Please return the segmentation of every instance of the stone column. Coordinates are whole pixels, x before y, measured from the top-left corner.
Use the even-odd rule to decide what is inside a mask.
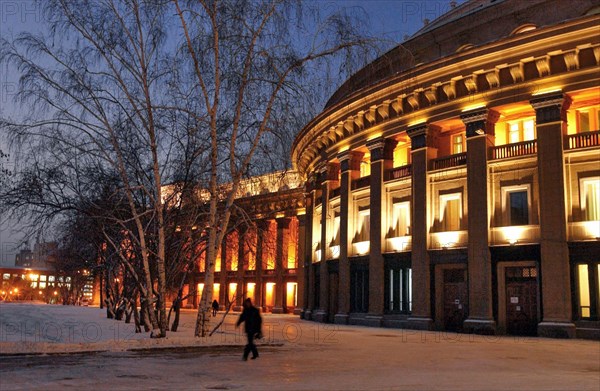
[[[566,111],[570,103],[570,98],[562,93],[555,93],[536,97],[530,101],[536,112],[536,123],[537,141],[540,217],[541,286],[543,320],[538,326],[538,336],[569,338],[575,337],[575,326],[572,322],[571,296],[569,260],[569,254],[567,242],[567,227],[565,195],[565,184],[563,146],[563,139],[566,132]]]
[[[264,220],[259,220],[256,222],[257,232],[257,236],[256,259],[255,263],[256,265],[255,273],[256,277],[255,296],[256,301],[255,306],[260,307],[263,311],[265,307],[263,301],[263,292],[264,290],[262,278],[263,258],[263,248],[265,244],[265,239],[268,232],[269,222]]]
[[[245,227],[238,229],[238,263],[237,278],[238,286],[236,304],[232,307],[234,311],[242,311],[242,303],[246,296],[247,290],[245,285],[244,276],[244,245],[245,237],[247,229]]]
[[[306,206],[304,246],[305,250],[301,259],[304,271],[303,278],[304,285],[303,294],[304,301],[303,312],[301,318],[311,320],[314,308],[314,294],[315,284],[314,275],[312,267],[314,253],[313,255],[312,241],[313,235],[314,211],[315,193],[314,180],[308,180],[306,186],[306,191],[305,200]]]
[[[272,312],[275,313],[286,313],[285,303],[286,289],[284,278],[284,273],[287,266],[289,243],[289,228],[291,220],[290,218],[276,218],[277,226],[276,251],[275,264],[275,300]]]
[[[360,162],[364,154],[359,152],[349,151],[344,151],[338,157],[340,164],[341,173],[340,192],[340,243],[339,272],[338,295],[339,293],[338,311],[334,320],[336,324],[347,324],[350,310],[350,265],[349,258],[350,248],[352,244],[349,234],[353,229],[353,222],[351,218],[352,212],[351,184],[352,180],[358,179],[360,175]]]
[[[386,210],[386,197],[384,189],[384,180],[385,170],[393,168],[393,151],[396,144],[395,140],[376,139],[366,143],[371,155],[370,194],[370,221],[369,238],[370,242],[369,253],[369,310],[365,320],[368,325],[378,327],[382,325],[384,309],[384,291],[385,287],[384,274],[384,264],[383,251],[385,247],[385,233],[383,225],[386,220],[383,216]]]
[[[226,257],[226,242],[222,242],[219,250],[221,255],[220,259],[221,265],[221,270],[219,274],[219,282],[220,286],[219,293],[219,298],[217,298],[220,308],[220,309],[224,309],[228,300],[228,288],[227,271],[226,264],[227,266]]]
[[[430,330],[434,329],[431,310],[430,260],[428,251],[430,222],[428,216],[428,207],[430,203],[430,198],[427,173],[429,160],[436,157],[437,151],[435,144],[434,132],[438,131],[434,127],[423,124],[411,127],[407,131],[411,141],[412,177],[412,209],[411,213],[412,241],[411,263],[412,271],[412,311],[408,321],[408,328]]]
[[[480,109],[462,114],[460,119],[466,124],[467,150],[467,202],[469,214],[468,219],[468,278],[469,300],[468,306],[469,312],[468,317],[464,322],[464,331],[485,334],[496,334],[496,325],[493,316],[492,267],[488,236],[490,221],[490,215],[488,209],[488,194],[492,191],[489,187],[487,162],[488,148],[494,145],[494,127],[499,115],[494,111],[486,109]]]
[[[308,303],[305,292],[308,290],[308,281],[306,281],[308,270],[304,265],[306,249],[306,234],[307,230],[306,225],[307,215],[297,215],[298,223],[298,245],[296,261],[296,274],[297,290],[298,304],[294,310],[294,314],[304,318],[304,312]]]
[[[336,172],[337,165],[327,163],[320,171],[321,195],[321,237],[320,244],[321,250],[320,273],[320,300],[319,310],[314,314],[313,319],[319,322],[327,322],[329,314],[329,275],[327,263],[327,259],[329,243],[327,234],[327,230],[329,221],[329,195],[331,188],[331,182],[337,181]]]

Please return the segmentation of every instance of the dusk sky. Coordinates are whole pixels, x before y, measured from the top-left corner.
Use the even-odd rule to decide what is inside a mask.
[[[350,7],[357,12],[364,12],[367,16],[368,22],[371,27],[372,35],[389,41],[389,48],[403,41],[404,37],[411,35],[423,26],[423,19],[433,20],[450,9],[451,0],[340,0],[336,1],[324,0],[317,3],[326,10],[338,7]],[[0,5],[0,35],[9,40],[23,31],[40,32],[44,29],[43,15],[34,0],[1,0]],[[18,74],[17,70],[4,66],[0,70],[0,116],[18,117],[20,111],[32,109],[28,107],[17,107],[12,100],[17,89]],[[17,225],[13,222],[0,218],[0,265],[12,265],[19,241],[23,235],[14,232]],[[3,139],[5,135],[0,134],[0,149],[7,151],[7,146]],[[20,163],[14,153],[9,164],[9,168]],[[52,234],[48,233],[47,238],[51,238]],[[457,1],[458,5],[465,1]]]

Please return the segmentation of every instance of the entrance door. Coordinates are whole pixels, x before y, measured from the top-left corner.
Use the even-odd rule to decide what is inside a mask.
[[[506,270],[506,315],[507,333],[515,335],[537,335],[537,330],[538,319],[537,312],[537,269],[534,267],[508,267]]]
[[[329,305],[328,320],[330,323],[334,323],[334,318],[338,311],[338,293],[339,277],[338,273],[329,273]]]
[[[446,269],[444,272],[444,289],[443,293],[444,313],[444,330],[459,332],[462,331],[463,323],[467,316],[468,312],[468,290],[466,278],[466,269]]]

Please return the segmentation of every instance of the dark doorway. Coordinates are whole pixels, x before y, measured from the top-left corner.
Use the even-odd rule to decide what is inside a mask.
[[[535,336],[537,333],[538,315],[537,304],[537,271],[536,267],[506,267],[506,319],[507,333],[515,335],[520,335]]]
[[[444,312],[444,329],[450,331],[461,332],[463,328],[463,323],[467,316],[468,312],[468,289],[466,275],[466,269],[446,269],[443,274],[444,282],[443,294]]]

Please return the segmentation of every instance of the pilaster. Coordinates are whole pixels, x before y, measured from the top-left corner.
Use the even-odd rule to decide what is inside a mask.
[[[567,241],[567,226],[565,196],[565,183],[563,145],[563,138],[566,132],[566,111],[570,104],[570,98],[562,93],[555,93],[536,96],[530,102],[536,112],[539,190],[543,197],[539,197],[540,211],[540,239],[541,265],[542,321],[538,326],[538,335],[548,337],[570,338],[575,337],[575,327],[571,320],[572,313],[570,296],[563,293],[571,291],[569,273],[569,257]]]
[[[284,272],[287,267],[288,252],[290,239],[289,236],[289,227],[291,222],[291,218],[276,218],[277,226],[276,251],[275,264],[275,301],[272,313],[285,313],[286,311],[285,305],[286,287],[284,279]]]
[[[408,320],[408,328],[429,330],[433,329],[433,323],[431,311],[431,295],[430,272],[431,265],[428,251],[429,235],[428,207],[430,200],[429,187],[427,181],[427,167],[429,158],[434,157],[437,151],[434,141],[437,128],[422,124],[408,128],[407,132],[411,140],[412,178],[412,209],[411,213],[412,241],[411,263],[412,271],[412,313]]]
[[[496,334],[496,325],[493,315],[492,270],[491,256],[488,235],[490,217],[488,207],[488,194],[490,194],[487,163],[488,148],[494,145],[495,124],[499,116],[496,111],[485,109],[479,109],[461,114],[461,119],[466,126],[467,146],[467,189],[468,193],[467,202],[469,214],[468,219],[468,256],[469,314],[463,325],[465,331],[482,334]]]

